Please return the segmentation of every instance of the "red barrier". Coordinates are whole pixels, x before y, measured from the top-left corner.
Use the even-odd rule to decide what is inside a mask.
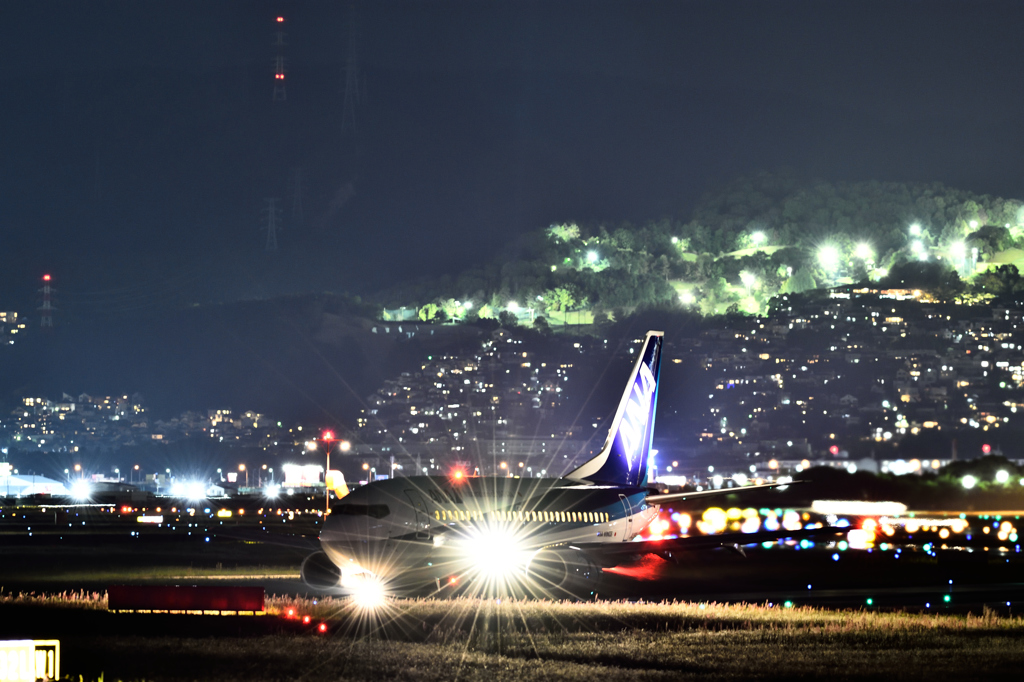
[[[108,610],[114,612],[148,612],[217,615],[263,615],[265,593],[262,587],[216,586],[139,586],[117,585],[108,587]]]

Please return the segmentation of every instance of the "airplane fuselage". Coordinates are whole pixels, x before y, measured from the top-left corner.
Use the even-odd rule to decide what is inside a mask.
[[[659,507],[645,503],[646,489],[583,483],[565,479],[461,478],[419,476],[379,481],[356,490],[336,504],[325,522],[320,538],[322,549],[344,573],[368,572],[385,579],[404,577],[414,580],[441,580],[463,572],[478,543],[482,548],[488,535],[501,534],[523,552],[534,553],[545,548],[583,543],[620,543],[630,541],[654,519]]]

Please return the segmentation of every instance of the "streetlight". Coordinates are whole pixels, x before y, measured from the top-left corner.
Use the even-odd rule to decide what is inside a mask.
[[[326,443],[326,465],[324,481],[325,485],[325,515],[329,513],[330,509],[330,488],[328,484],[328,478],[330,475],[330,455],[331,443],[334,439],[334,433],[329,430],[325,430],[322,434],[321,439]]]
[[[115,468],[114,471],[116,473],[118,482],[119,484],[121,481],[120,471],[119,468]]]
[[[133,470],[134,472],[138,472],[140,469],[140,465],[136,464],[135,466],[134,464]],[[132,474],[132,480],[134,480],[133,478],[134,474]]]
[[[865,242],[863,242],[856,245],[854,253],[855,258],[868,262],[873,261],[874,252],[872,246]]]
[[[329,478],[331,478],[330,460],[331,444],[336,440],[335,435],[332,430],[326,430],[322,433],[321,438],[325,443],[326,457],[326,465],[324,481],[325,485],[325,498],[326,508],[325,513],[329,513],[330,505],[330,491]],[[348,452],[351,448],[351,443],[346,440],[339,440],[339,450],[343,453]]]
[[[962,242],[957,242],[950,245],[949,252],[951,258],[957,265],[956,270],[964,270],[966,263],[966,245]]]
[[[917,241],[912,242],[911,247],[915,255],[922,261],[927,260],[927,252],[924,245],[921,241],[917,240]]]
[[[756,285],[757,279],[755,275],[747,271],[740,272],[740,278],[746,289],[747,294],[749,297],[751,288]]]
[[[248,471],[246,465],[243,463],[239,463],[238,468],[239,472],[244,472],[245,476],[245,484],[248,488]]]
[[[758,231],[751,234],[751,241],[756,248],[766,241],[766,236],[764,232]]]
[[[818,249],[818,260],[820,265],[827,273],[830,277],[834,278],[835,274],[839,264],[839,253],[836,247],[829,245],[824,245]]]

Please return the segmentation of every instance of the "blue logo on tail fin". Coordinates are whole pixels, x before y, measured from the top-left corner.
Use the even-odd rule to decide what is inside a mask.
[[[638,487],[646,486],[648,462],[654,426],[663,332],[653,332],[648,333],[629,382],[615,415],[605,445],[597,456],[569,474],[568,478],[599,483]]]

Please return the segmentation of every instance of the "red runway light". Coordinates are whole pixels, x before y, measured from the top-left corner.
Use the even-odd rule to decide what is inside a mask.
[[[326,633],[328,628],[326,623],[320,623],[318,627],[319,632],[324,633]]]
[[[292,608],[290,608],[286,610],[286,616],[290,618],[294,617],[295,615],[295,610]]]
[[[308,625],[311,621],[311,617],[308,615],[304,616],[303,616],[302,620],[303,624],[307,624]]]

